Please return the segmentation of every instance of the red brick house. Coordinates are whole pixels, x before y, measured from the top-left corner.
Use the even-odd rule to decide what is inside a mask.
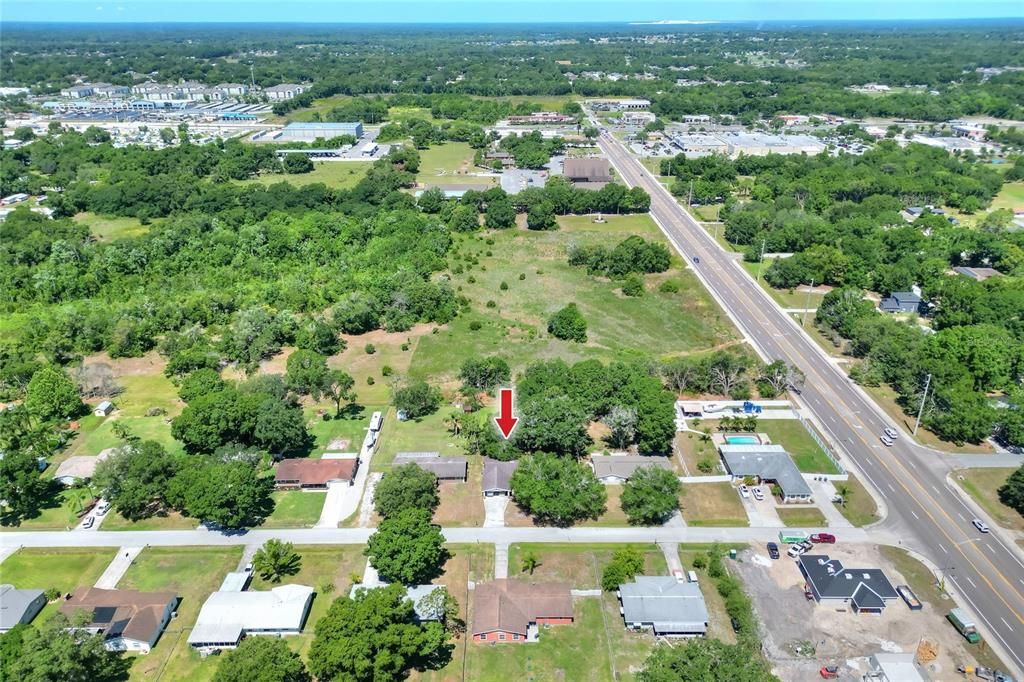
[[[474,603],[471,631],[473,642],[519,642],[536,641],[540,625],[571,624],[574,620],[573,604],[569,585],[562,583],[534,583],[505,579],[500,579],[487,583],[477,584],[473,595]]]
[[[351,485],[359,464],[358,459],[353,458],[335,459],[310,459],[296,458],[282,460],[278,465],[275,475],[275,487],[280,488],[292,488],[320,490],[327,489],[329,483],[338,482],[345,482]]]

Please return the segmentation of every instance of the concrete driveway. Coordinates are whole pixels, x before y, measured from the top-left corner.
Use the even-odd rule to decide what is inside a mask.
[[[748,516],[751,527],[779,527],[784,526],[777,512],[774,498],[766,491],[766,486],[761,486],[762,490],[767,492],[761,501],[755,500],[752,494],[749,498],[744,498],[740,496],[741,501]]]
[[[505,512],[510,500],[509,496],[502,495],[498,496],[484,496],[485,518],[483,527],[503,527],[505,524]]]

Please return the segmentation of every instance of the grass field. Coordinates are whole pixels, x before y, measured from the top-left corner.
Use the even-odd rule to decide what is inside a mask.
[[[799,507],[792,506],[786,507],[777,507],[778,515],[785,525],[789,527],[823,527],[827,525],[825,517],[820,510],[813,506]]]
[[[838,470],[799,420],[766,420],[758,421],[757,431],[767,434],[773,443],[783,445],[792,457],[795,463],[802,473],[838,474]]]
[[[385,471],[389,469],[394,458],[399,452],[439,452],[442,456],[453,455],[461,455],[463,451],[456,438],[448,429],[446,422],[451,410],[443,405],[438,411],[419,420],[398,421],[393,412],[389,413],[381,432],[378,448],[371,463],[371,471]]]
[[[681,456],[686,468],[685,475],[691,476],[712,475],[720,473],[720,461],[715,444],[709,439],[704,441],[700,435],[687,432],[679,432],[675,438],[675,449]],[[714,463],[715,469],[706,475],[698,469],[698,464],[708,459]],[[711,422],[704,420],[695,428],[702,429],[707,428],[714,432],[717,420]]]
[[[115,550],[107,548],[77,548],[73,549],[55,548],[21,548],[0,564],[0,579],[3,583],[12,584],[18,588],[33,588],[46,589],[53,587],[63,592],[70,592],[79,587],[93,585],[114,557]]]
[[[323,508],[327,493],[316,491],[311,492],[299,491],[276,491],[271,495],[274,502],[274,509],[271,515],[261,524],[261,528],[311,528],[316,524],[320,517]]]
[[[714,580],[708,576],[705,569],[692,569],[697,572],[699,584],[701,588],[709,614],[708,637],[729,643],[735,643],[736,635],[732,630],[724,599],[718,592]],[[706,558],[711,545],[689,544],[680,545],[679,553],[684,569],[688,570],[693,568],[693,561],[698,555]],[[719,549],[724,552],[731,548],[741,550],[745,547],[741,545],[719,545]]]
[[[472,312],[458,317],[438,333],[420,337],[409,372],[415,377],[454,378],[463,358],[500,353],[516,371],[539,360],[559,358],[572,362],[592,357],[608,361],[676,355],[704,350],[735,339],[737,334],[694,276],[676,261],[667,273],[646,276],[647,294],[640,298],[623,297],[618,283],[588,276],[585,270],[567,265],[568,244],[614,244],[632,234],[661,241],[660,231],[647,215],[607,216],[606,224],[595,224],[589,216],[559,218],[560,230],[549,232],[506,230],[489,235],[490,245],[483,236],[461,237],[451,262],[465,271],[453,276],[453,286],[470,300]],[[583,344],[563,342],[546,333],[546,318],[569,302],[576,302],[588,323],[588,341]],[[681,285],[678,294],[658,293],[657,283],[669,278]],[[469,329],[473,322],[481,323],[480,330]]]
[[[475,153],[468,143],[450,142],[430,147],[430,149],[420,150],[420,169],[416,179],[418,183],[429,184],[442,184],[447,183],[480,185],[482,189],[497,184],[494,177],[483,177],[467,174],[480,172],[473,163]]]
[[[1024,531],[1024,517],[1015,510],[1003,504],[999,499],[997,491],[1016,469],[1010,468],[975,468],[959,470],[955,472],[954,480],[991,516],[994,521],[1004,528],[1020,531]]]
[[[744,527],[749,525],[749,520],[736,489],[729,483],[712,483],[684,484],[680,499],[683,517],[690,526],[713,526]]]
[[[80,212],[73,217],[74,221],[88,226],[92,234],[101,241],[110,241],[122,238],[138,236],[147,233],[153,225],[143,225],[137,218],[127,217],[102,216],[89,212]]]
[[[773,259],[766,258],[762,270],[761,286],[781,307],[786,308],[804,309],[805,307],[815,310],[825,296],[824,292],[813,291],[809,293],[805,291],[798,291],[794,289],[777,289],[769,285],[763,278],[763,273],[769,266]],[[750,274],[751,278],[757,280],[757,276],[759,264],[742,261],[743,268]],[[809,323],[813,317],[813,313],[808,313]]]
[[[174,591],[180,598],[177,618],[171,621],[149,655],[135,657],[131,671],[131,680],[149,680],[158,677],[162,680],[178,680],[209,679],[216,666],[216,658],[202,660],[187,644],[188,633],[194,625],[200,609],[209,594],[217,590],[226,574],[236,569],[242,554],[241,548],[177,547],[173,548],[147,548],[135,560],[118,584],[118,588],[145,591]]]
[[[1005,183],[993,200],[991,208],[994,209],[1004,208],[1013,209],[1024,206],[1024,181],[1020,182]]]
[[[298,174],[290,174],[278,173],[262,175],[254,179],[241,182],[249,184],[255,183],[267,186],[281,182],[286,182],[299,187],[316,183],[322,183],[334,189],[348,189],[354,187],[366,174],[372,165],[371,161],[323,161],[314,163],[314,170],[308,173]]]
[[[326,119],[326,115],[334,108],[346,101],[352,99],[349,95],[336,95],[331,97],[314,100],[311,107],[296,110],[287,114],[286,118],[290,121],[313,121],[322,119]],[[316,118],[319,114],[320,119]],[[284,118],[280,120],[283,122]]]
[[[860,481],[852,474],[848,474],[849,478],[845,483],[848,488],[849,492],[843,505],[835,504],[836,508],[855,526],[865,526],[879,520],[877,506],[872,496]]]
[[[433,517],[433,522],[444,526],[467,527],[481,527],[485,518],[485,512],[482,500],[482,457],[468,457],[467,482],[439,482],[439,495],[441,501]]]
[[[67,530],[75,527],[80,520],[78,513],[86,503],[95,496],[87,488],[67,489],[53,482],[55,494],[39,510],[35,517],[22,520],[19,525],[1,526],[0,530],[22,531],[37,530]]]
[[[177,512],[169,512],[165,515],[155,516],[135,522],[129,521],[115,511],[111,510],[100,528],[105,531],[117,531],[121,530],[136,531],[165,530],[192,530],[197,528],[200,522],[196,519],[183,516]]]
[[[607,499],[605,507],[605,511],[597,520],[587,520],[577,525],[583,526],[624,527],[629,525],[627,517],[621,506],[621,497],[623,490],[623,485],[606,485],[605,488],[607,495]]]
[[[571,584],[573,589],[599,589],[604,567],[611,559],[615,551],[627,547],[640,551],[646,559],[645,573],[652,575],[667,575],[667,567],[662,552],[654,545],[634,545],[527,543],[517,543],[509,547],[509,576],[537,582],[565,582]],[[532,574],[522,572],[522,557],[531,552],[540,561]]]

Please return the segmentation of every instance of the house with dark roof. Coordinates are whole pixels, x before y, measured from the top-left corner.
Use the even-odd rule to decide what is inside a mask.
[[[633,629],[651,630],[656,636],[700,636],[706,634],[709,622],[707,607],[698,583],[679,580],[672,576],[637,576],[632,582],[620,585],[617,594],[626,626]]]
[[[484,496],[513,495],[510,483],[513,474],[519,465],[518,460],[506,461],[500,461],[485,457],[484,462],[482,482],[482,489]]]
[[[898,292],[892,292],[890,296],[880,300],[879,310],[883,312],[894,313],[916,313],[921,311],[923,306],[921,297],[912,291],[902,291]]]
[[[393,466],[400,466],[408,464],[413,464],[436,475],[438,481],[455,481],[464,482],[467,478],[468,464],[466,458],[456,457],[441,458],[439,453],[435,452],[423,453],[411,453],[399,452],[393,462]]]
[[[827,555],[806,554],[799,557],[798,565],[805,579],[808,592],[820,603],[847,605],[856,613],[881,613],[889,602],[899,598],[898,593],[880,568],[847,568],[837,559],[832,559]]]
[[[85,625],[76,625],[73,629],[79,629],[103,635],[105,646],[108,650],[148,653],[159,638],[175,610],[179,598],[174,592],[142,592],[131,590],[112,590],[90,587],[77,589],[70,598],[61,605],[59,610],[75,623],[79,613],[84,612],[89,615]]]
[[[986,267],[973,267],[961,266],[952,268],[957,273],[967,277],[976,281],[983,281],[991,277],[1000,276],[1002,273],[992,268]]]
[[[569,158],[564,161],[563,168],[563,176],[574,183],[606,183],[611,182],[611,167],[608,159],[600,158]]]
[[[669,457],[614,455],[608,456],[592,456],[591,463],[595,476],[604,484],[618,484],[625,483],[640,468],[660,468],[672,471]]]
[[[562,583],[529,583],[522,581],[506,579],[498,579],[487,583],[478,583],[473,593],[473,605],[471,631],[473,642],[524,642],[537,640],[540,625],[570,624],[575,620],[570,585]]]
[[[326,489],[330,483],[343,482],[351,485],[356,473],[359,462],[357,458],[340,458],[318,459],[293,458],[281,460],[278,465],[275,475],[275,486],[279,488],[320,489]]]
[[[0,586],[0,634],[5,632],[20,624],[29,624],[46,604],[46,599],[43,590],[37,589],[17,589],[12,585],[4,584]]]
[[[782,446],[771,444],[723,444],[718,447],[726,471],[737,481],[751,477],[760,481],[778,485],[783,502],[806,502],[811,500],[812,492],[808,484],[788,453]]]

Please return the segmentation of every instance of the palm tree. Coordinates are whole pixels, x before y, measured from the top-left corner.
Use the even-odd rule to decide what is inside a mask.
[[[535,572],[534,571],[540,564],[538,557],[532,552],[528,552],[521,557],[522,571],[527,572],[531,575]]]
[[[294,550],[294,545],[289,542],[283,542],[277,539],[269,539],[261,548],[257,550],[253,557],[253,568],[264,579],[275,583],[280,581],[282,577],[296,574],[301,566],[301,558]]]
[[[835,486],[837,494],[841,496],[842,500],[841,504],[845,507],[848,499],[852,493],[852,490],[848,484],[844,483],[840,483]]]

